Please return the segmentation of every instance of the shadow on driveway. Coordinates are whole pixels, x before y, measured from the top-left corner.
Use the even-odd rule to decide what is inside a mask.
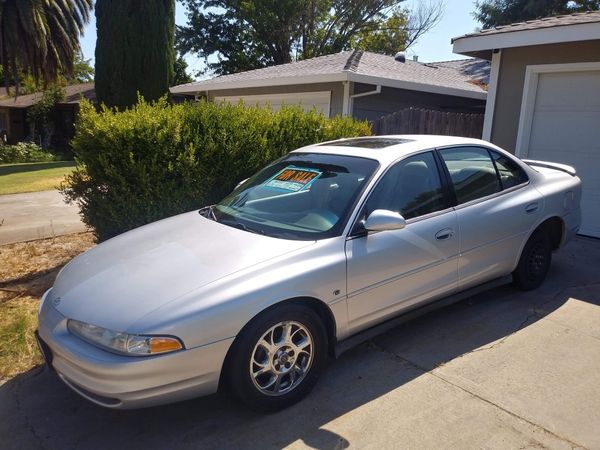
[[[308,398],[288,409],[272,415],[260,415],[249,411],[227,395],[222,394],[172,405],[132,411],[113,411],[96,406],[78,396],[47,371],[38,368],[14,378],[0,387],[0,435],[4,449],[54,448],[58,449],[77,448],[279,448],[296,443],[318,448],[344,448],[351,444],[350,434],[341,435],[327,429],[332,422],[359,421],[351,426],[360,428],[360,419],[348,413],[364,408],[363,416],[372,421],[375,413],[383,421],[389,412],[382,407],[372,408],[371,402],[418,379],[435,368],[475,352],[492,349],[515,332],[524,330],[560,308],[577,290],[577,299],[600,306],[600,274],[597,269],[600,258],[600,241],[578,239],[556,256],[547,282],[538,291],[523,293],[509,286],[499,288],[435,312],[389,332],[346,353],[340,359],[331,361],[318,385]],[[387,436],[372,437],[388,448],[402,442],[398,430],[390,429]],[[428,423],[422,423],[412,432],[435,434]],[[403,409],[403,404],[393,404],[393,408]]]
[[[37,171],[55,168],[75,167],[75,161],[55,161],[57,162],[33,163],[14,164],[8,165],[0,165],[0,175],[7,175],[17,173],[21,173]]]

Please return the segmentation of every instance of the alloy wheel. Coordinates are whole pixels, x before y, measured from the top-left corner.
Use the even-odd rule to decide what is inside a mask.
[[[278,396],[288,393],[301,383],[310,369],[313,359],[313,339],[308,329],[299,322],[291,321],[283,321],[273,326],[266,331],[255,345],[250,363],[250,375],[255,387],[265,395]]]

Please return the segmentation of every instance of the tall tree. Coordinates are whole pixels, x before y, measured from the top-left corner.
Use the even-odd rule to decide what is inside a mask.
[[[60,73],[71,73],[75,56],[79,50],[79,38],[83,31],[84,25],[88,22],[93,5],[93,0],[0,0],[0,63],[4,68],[5,85],[8,86],[8,72],[12,75],[17,96],[19,92],[19,70],[29,73],[37,82],[49,83],[56,80]]]
[[[476,10],[473,14],[476,19],[481,23],[484,29],[524,21],[561,14],[568,14],[577,12],[594,11],[600,9],[600,0],[484,0],[476,2]]]
[[[443,0],[431,0],[419,2],[415,10],[409,11],[401,7],[404,0],[183,0],[187,10],[188,24],[177,28],[177,48],[183,53],[191,52],[207,60],[207,69],[220,75],[289,62],[295,59],[304,59],[354,48],[377,51],[392,54],[405,49],[440,21],[443,11]],[[217,62],[208,62],[208,58],[216,56]]]
[[[91,63],[91,59],[84,59],[83,55],[80,51],[75,57],[73,64],[73,69],[71,74],[67,78],[68,83],[85,83],[94,81],[94,69]]]
[[[96,9],[97,40],[95,55],[95,82],[97,99],[108,106],[122,109],[136,104],[138,92],[147,100],[155,100],[166,94],[174,73],[175,52],[174,45],[175,13],[175,0],[97,0]]]
[[[191,82],[195,80],[187,73],[188,65],[184,58],[180,55],[178,55],[175,61],[174,66],[174,76],[171,82],[171,85],[174,86]]]

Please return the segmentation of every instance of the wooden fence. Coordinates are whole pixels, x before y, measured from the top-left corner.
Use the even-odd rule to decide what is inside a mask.
[[[380,118],[371,123],[374,135],[403,134],[433,134],[481,138],[483,128],[484,114],[474,113],[465,113],[447,112],[414,108],[407,108]]]

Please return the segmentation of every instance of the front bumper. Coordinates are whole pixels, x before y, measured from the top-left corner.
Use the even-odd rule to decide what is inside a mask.
[[[224,360],[233,338],[220,341],[212,344],[162,355],[143,357],[118,355],[101,349],[85,342],[69,333],[66,326],[67,319],[49,302],[45,301],[48,291],[42,299],[42,305],[39,315],[39,337],[52,353],[51,366],[68,386],[87,399],[102,406],[119,409],[127,409],[145,407],[173,402],[214,393],[218,390],[219,379]]]

